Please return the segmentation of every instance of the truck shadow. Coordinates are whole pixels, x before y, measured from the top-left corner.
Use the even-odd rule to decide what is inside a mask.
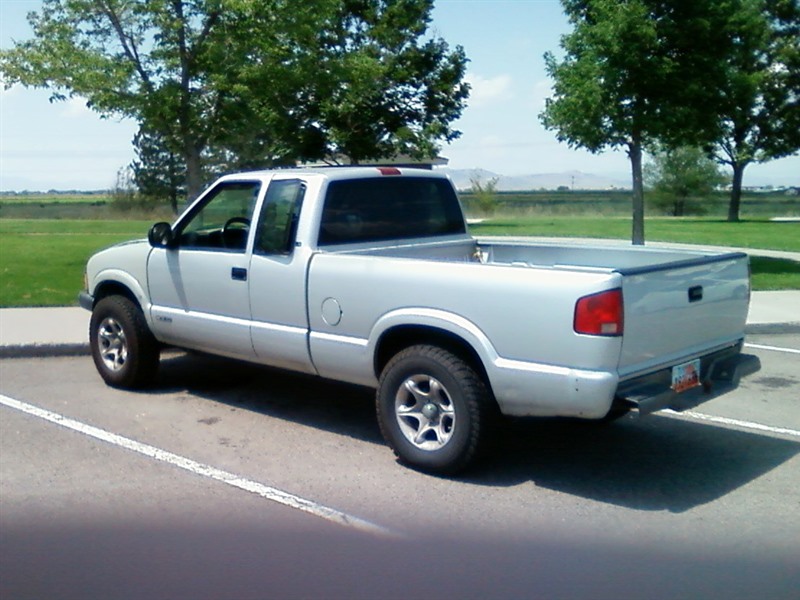
[[[610,424],[564,419],[511,419],[502,421],[502,435],[497,435],[488,451],[468,473],[453,479],[435,478],[435,487],[453,484],[512,488],[532,481],[536,486],[608,504],[640,510],[682,512],[719,499],[782,465],[800,453],[800,443],[765,435],[657,415],[642,419],[625,418]],[[215,357],[193,354],[181,354],[163,358],[155,393],[185,391],[214,402],[346,436],[375,445],[384,445],[375,417],[374,391],[364,388]],[[388,450],[384,456],[391,461]]]
[[[626,418],[607,424],[563,419],[513,420],[506,423],[508,429],[468,478],[469,482],[480,485],[512,486],[531,481],[540,487],[637,510],[683,512],[721,498],[778,467],[800,453],[800,443],[756,433],[745,432],[712,424],[654,415],[644,419]]]
[[[348,436],[354,439],[375,444],[384,444],[376,421],[373,390],[311,376],[195,353],[179,353],[162,358],[155,388],[156,393],[183,391],[222,404]]]

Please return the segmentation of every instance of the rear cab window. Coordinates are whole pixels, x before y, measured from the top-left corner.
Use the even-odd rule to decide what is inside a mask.
[[[450,182],[442,178],[403,176],[332,181],[328,184],[317,245],[322,246],[407,239],[424,237],[466,234],[466,228],[457,196]]]

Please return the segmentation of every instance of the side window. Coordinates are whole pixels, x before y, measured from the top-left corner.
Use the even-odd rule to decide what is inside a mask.
[[[178,244],[181,248],[217,250],[239,252],[245,252],[253,212],[260,188],[260,182],[228,182],[219,185],[199,208],[194,213],[180,231]]]
[[[261,254],[290,254],[294,245],[297,225],[305,192],[305,184],[299,180],[273,180],[269,185],[263,205],[257,229],[254,252]]]

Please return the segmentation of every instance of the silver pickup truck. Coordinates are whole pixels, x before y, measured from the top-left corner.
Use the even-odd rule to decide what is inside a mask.
[[[454,187],[445,175],[429,171],[386,167],[261,171],[226,176],[217,181],[173,223],[156,223],[145,240],[123,243],[95,254],[88,262],[81,305],[91,311],[90,340],[95,365],[107,384],[131,389],[148,384],[156,374],[161,346],[192,349],[376,388],[377,415],[383,435],[401,461],[424,471],[451,473],[468,466],[502,415],[611,419],[633,409],[642,414],[669,407],[680,410],[736,387],[740,377],[760,369],[757,357],[741,354],[750,290],[748,257],[741,253],[722,254],[629,247],[599,247],[483,240],[470,237]]]

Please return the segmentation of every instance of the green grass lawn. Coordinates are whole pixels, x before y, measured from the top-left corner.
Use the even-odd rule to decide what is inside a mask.
[[[766,220],[749,220],[735,223],[714,219],[690,218],[648,218],[645,226],[646,240],[654,241],[800,252],[800,222],[778,222]],[[487,219],[470,227],[471,232],[475,235],[544,236],[542,237],[596,238],[630,240],[631,230],[631,219],[626,217],[549,217],[503,217],[495,219]],[[761,291],[771,290],[800,289],[800,262],[773,258],[751,257],[752,279],[753,289]]]
[[[800,222],[778,222],[766,220],[749,220],[735,223],[714,219],[690,218],[648,218],[645,227],[645,238],[649,241],[655,241],[766,249],[800,252]],[[631,219],[626,217],[506,217],[486,220],[470,227],[474,235],[497,235],[600,238],[631,240]]]
[[[0,235],[15,234],[37,235],[41,234],[56,235],[86,235],[90,236],[116,234],[127,235],[129,239],[146,237],[148,230],[154,221],[136,220],[123,220],[55,219],[0,219]]]
[[[112,199],[111,195],[107,193],[84,193],[77,192],[73,193],[50,193],[10,194],[0,196],[0,204],[77,204],[97,204],[110,202]]]
[[[121,241],[145,237],[151,221],[93,220],[0,219],[0,306],[55,306],[76,304],[77,295],[83,285],[83,272],[86,261],[95,251]],[[708,219],[648,219],[646,226],[646,238],[652,241],[666,241],[794,251],[800,252],[800,223],[749,221],[737,224]],[[630,239],[630,220],[625,218],[537,217],[491,219],[470,228],[475,235],[502,235],[611,238]],[[752,261],[754,290],[784,289],[800,289],[800,262],[754,257]]]
[[[1,219],[0,224],[0,306],[52,306],[73,305],[77,303],[77,294],[83,287],[83,274],[86,261],[97,250],[125,240],[144,237],[150,224],[146,222],[128,221],[109,221],[11,220]]]

